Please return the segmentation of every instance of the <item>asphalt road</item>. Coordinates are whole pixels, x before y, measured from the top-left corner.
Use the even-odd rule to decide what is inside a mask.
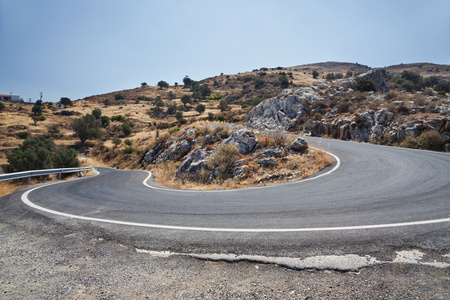
[[[146,249],[201,253],[233,253],[293,256],[340,253],[373,254],[383,257],[391,257],[394,250],[413,247],[441,251],[449,250],[450,206],[450,154],[389,147],[334,140],[308,138],[309,142],[336,155],[341,163],[336,169],[336,162],[318,175],[335,168],[333,172],[313,179],[267,187],[225,191],[195,191],[173,190],[161,187],[148,178],[149,173],[141,171],[122,171],[98,167],[100,174],[92,177],[45,186],[12,195],[7,200],[17,202],[22,199],[51,212],[22,205],[22,209],[51,219],[67,226],[88,226],[112,238]],[[54,214],[51,210],[68,215]]]

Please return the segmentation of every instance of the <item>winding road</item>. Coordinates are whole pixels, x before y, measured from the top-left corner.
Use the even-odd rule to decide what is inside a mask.
[[[380,247],[434,247],[444,249],[449,247],[450,203],[450,154],[407,149],[308,137],[308,143],[332,153],[337,157],[334,164],[313,177],[306,180],[274,186],[222,191],[187,191],[161,187],[151,179],[147,171],[123,171],[98,167],[99,175],[76,180],[34,187],[18,196],[31,210],[64,223],[88,224],[102,229],[119,238],[133,240],[136,246],[162,250],[166,249],[201,252],[210,251],[249,253],[295,255],[307,248],[312,249],[330,250],[338,248],[360,253],[379,251]]]

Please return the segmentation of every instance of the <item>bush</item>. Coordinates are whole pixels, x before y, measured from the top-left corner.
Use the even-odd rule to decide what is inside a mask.
[[[114,95],[115,99],[116,100],[122,100],[126,98],[120,93]]]
[[[76,151],[72,149],[68,150],[63,148],[56,148],[54,142],[49,138],[40,135],[39,137],[28,139],[16,148],[7,156],[8,164],[2,166],[4,171],[8,173],[32,170],[47,169],[53,168],[76,167],[80,166],[76,155]]]
[[[18,132],[17,135],[20,139],[26,139],[30,136],[30,132],[22,131],[24,132]]]
[[[79,138],[82,145],[88,139],[97,138],[101,136],[100,125],[101,127],[101,121],[96,119],[92,114],[87,114],[81,118],[74,120],[71,124],[72,129],[75,131],[75,135]]]
[[[73,103],[70,98],[66,97],[62,97],[61,99],[60,97],[60,103],[64,105],[65,106],[73,106]]]
[[[108,116],[102,116],[100,117],[101,125],[104,128],[109,126],[110,124],[110,120]]]
[[[279,80],[281,88],[288,88],[289,86],[289,81],[287,77],[285,76],[281,76],[280,78],[279,76]]]
[[[37,126],[37,122],[41,121],[45,121],[46,119],[46,117],[41,115],[39,116],[32,115],[34,116],[31,117],[33,121],[35,126]]]
[[[225,118],[223,115],[219,115],[214,119],[219,122],[224,122]]]
[[[265,86],[265,81],[263,79],[259,78],[258,78],[254,80],[254,83],[255,89],[259,89]]]
[[[122,141],[120,138],[116,137],[115,136],[112,140],[113,146],[114,144],[114,149],[119,145],[123,142]]]
[[[5,106],[3,102],[0,102],[0,111],[4,110],[5,108]]]
[[[74,115],[74,112],[73,111],[63,110],[60,112],[61,117],[62,116],[70,116]]]
[[[125,121],[125,118],[121,115],[115,115],[117,116],[112,116],[111,119],[111,121],[116,122],[114,121],[123,122]]]
[[[224,100],[220,100],[220,102],[218,106],[219,109],[223,112],[223,111],[227,111],[231,109],[229,106],[227,101],[223,99]]]
[[[122,132],[127,136],[131,134],[132,132],[132,127],[130,122],[124,122],[121,127]]]
[[[111,100],[109,99],[105,99],[101,102],[106,106],[110,106],[111,104]]]
[[[416,149],[420,149],[438,151],[445,151],[446,147],[446,141],[437,131],[433,130],[428,130],[430,131],[425,131],[415,138],[411,136],[407,136],[400,144],[401,147],[411,148]]]
[[[129,146],[125,148],[124,147],[123,152],[126,154],[131,154],[135,152],[137,153],[140,151],[132,146]]]
[[[171,104],[173,105],[169,105],[167,108],[167,114],[171,114],[170,115],[174,114],[177,110],[177,108],[176,104]]]
[[[128,146],[131,146],[133,142],[131,142],[133,141],[129,139],[125,139],[124,144]]]
[[[315,69],[312,73],[313,78],[316,79],[318,79],[316,78],[320,75],[319,74]]]
[[[42,106],[40,105],[36,105],[38,104],[34,105],[32,108],[32,111],[35,115],[40,114],[42,114],[43,110]]]
[[[59,125],[55,124],[54,124],[48,127],[48,133],[52,135],[54,135],[60,132]]]
[[[200,115],[204,112],[205,112],[206,107],[204,107],[206,106],[202,104],[198,104],[195,109]]]
[[[353,85],[353,89],[361,92],[370,91],[375,91],[377,90],[377,86],[373,79],[369,77],[361,77],[356,79],[356,83]]]
[[[92,112],[92,115],[97,119],[99,119],[101,117],[102,113],[102,112],[99,108],[95,108]]]
[[[347,101],[345,102],[340,102],[336,107],[338,113],[344,113],[349,112],[349,107],[350,109],[351,103]]]
[[[222,145],[207,159],[206,164],[209,170],[214,170],[218,168],[221,170],[219,176],[224,177],[231,168],[234,161],[235,161],[236,157],[239,152],[238,148],[235,145],[229,144]]]
[[[231,135],[232,131],[229,126],[219,126],[215,128],[213,132],[213,135],[217,135],[221,137],[222,139],[226,139],[227,138]]]

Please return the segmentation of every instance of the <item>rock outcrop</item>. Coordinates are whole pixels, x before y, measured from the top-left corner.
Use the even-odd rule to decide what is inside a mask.
[[[237,146],[239,150],[239,153],[244,154],[251,152],[255,150],[256,144],[256,139],[255,134],[251,131],[247,129],[242,129],[240,130],[234,131],[229,138],[224,141],[224,144],[233,144]]]
[[[377,86],[377,90],[383,93],[384,94],[389,92],[390,90],[389,86],[383,78],[383,74],[378,70],[372,70],[368,72],[357,76],[357,78],[369,77],[370,78],[375,82]]]

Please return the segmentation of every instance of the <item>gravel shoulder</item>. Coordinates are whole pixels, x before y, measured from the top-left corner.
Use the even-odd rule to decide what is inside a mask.
[[[112,299],[120,298],[141,299],[378,299],[450,299],[449,270],[417,265],[401,264],[387,264],[364,268],[357,272],[342,272],[326,270],[293,270],[271,264],[262,264],[247,262],[237,262],[233,263],[202,260],[182,256],[158,257],[143,253],[138,253],[134,247],[112,239],[99,228],[91,225],[75,228],[64,225],[56,221],[25,210],[13,212],[6,207],[0,214],[0,287],[2,299]]]

